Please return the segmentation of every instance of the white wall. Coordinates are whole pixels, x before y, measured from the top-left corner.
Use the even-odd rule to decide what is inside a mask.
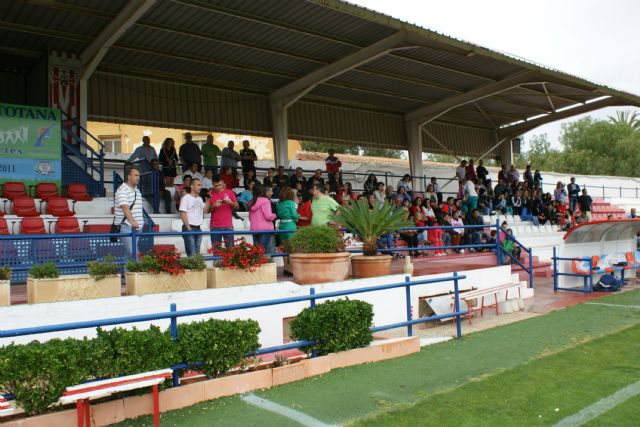
[[[311,286],[300,286],[290,281],[281,283],[205,290],[68,302],[28,305],[19,305],[4,307],[0,328],[2,330],[112,318],[163,312],[167,312],[171,303],[177,304],[177,310],[192,309],[289,297],[309,294]],[[263,347],[282,344],[282,318],[294,316],[309,305],[308,301],[215,314],[180,318],[179,323],[190,322],[207,318],[234,319],[238,318],[258,320],[262,331],[259,339]],[[374,325],[381,325],[399,322],[406,320],[405,288],[398,288],[349,296],[350,299],[361,299],[374,305]],[[460,282],[460,290],[466,290],[475,287],[480,289],[506,283],[520,285],[511,274],[509,265],[459,272],[468,276]],[[403,274],[383,277],[313,285],[317,293],[403,282]],[[0,345],[6,345],[12,341],[26,343],[35,339],[45,341],[54,338],[95,336],[95,329],[78,330],[0,339]],[[453,290],[453,282],[412,286],[412,304],[416,317],[419,297],[446,294]],[[168,320],[125,325],[129,327],[147,328],[151,323],[166,329],[170,325]],[[437,275],[414,277],[413,280],[451,276],[451,272]]]

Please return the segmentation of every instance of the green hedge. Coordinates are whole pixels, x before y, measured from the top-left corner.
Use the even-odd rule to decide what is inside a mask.
[[[322,355],[367,346],[372,340],[372,335],[370,329],[373,319],[373,309],[371,304],[357,300],[340,299],[326,302],[317,305],[314,309],[306,308],[291,322],[291,335],[295,340],[306,341],[320,341],[316,347],[318,354]],[[304,348],[308,352],[312,348]]]
[[[51,410],[50,406],[58,401],[66,387],[78,384],[88,380],[134,374],[152,370],[165,369],[179,362],[205,362],[204,373],[219,375],[241,362],[244,354],[259,349],[258,336],[260,329],[256,321],[237,320],[233,321],[211,320],[179,325],[180,345],[173,344],[170,333],[154,326],[144,330],[115,328],[111,330],[98,329],[98,337],[93,339],[55,339],[42,343],[34,341],[28,344],[0,347],[0,391],[16,395],[17,402],[29,415],[40,414]]]
[[[258,339],[260,328],[257,322],[253,320],[241,320],[231,321],[211,319],[200,322],[196,322],[179,326],[178,346],[180,350],[180,355],[183,362],[192,364],[203,361],[202,372],[211,377],[219,376],[223,374],[239,362],[248,353],[258,350],[260,346]]]

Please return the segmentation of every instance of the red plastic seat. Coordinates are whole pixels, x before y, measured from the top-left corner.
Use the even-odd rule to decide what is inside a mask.
[[[10,235],[7,222],[5,218],[0,218],[0,235]]]
[[[76,217],[70,216],[68,217],[63,217],[59,218],[55,225],[55,234],[77,234],[81,232],[79,223]]]
[[[21,196],[27,196],[26,189],[24,183],[20,182],[6,182],[2,185],[3,197],[12,200],[16,197]]]
[[[20,234],[47,234],[46,231],[43,219],[40,217],[27,217],[22,219],[20,226]]]
[[[46,212],[51,215],[61,217],[73,216],[75,213],[71,210],[69,208],[67,199],[62,197],[51,197],[46,204]]]
[[[36,210],[35,201],[32,197],[26,196],[18,196],[13,199],[13,211],[15,215],[23,217],[29,217],[38,216],[41,214]]]
[[[93,199],[88,193],[87,188],[85,184],[68,184],[67,190],[66,197],[76,201],[92,201]]]
[[[52,197],[56,197],[59,196],[58,191],[57,185],[54,183],[37,183],[35,190],[35,197],[43,200],[47,200]]]

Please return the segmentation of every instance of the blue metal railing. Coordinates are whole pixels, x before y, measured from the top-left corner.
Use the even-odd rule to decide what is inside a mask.
[[[0,338],[9,338],[23,336],[127,324],[170,319],[170,330],[174,342],[178,342],[179,329],[177,319],[183,317],[210,314],[309,301],[310,307],[314,308],[317,300],[401,288],[406,288],[406,321],[385,325],[376,326],[369,329],[374,332],[403,327],[407,327],[407,335],[412,336],[413,332],[412,325],[451,318],[455,318],[457,339],[462,336],[460,317],[468,313],[460,310],[459,291],[459,281],[467,277],[454,272],[452,276],[439,278],[411,281],[407,276],[404,282],[373,286],[354,289],[320,293],[316,294],[314,288],[310,288],[310,294],[298,296],[251,302],[184,310],[177,310],[176,304],[171,304],[169,311],[158,313],[51,325],[4,330],[0,330]],[[411,312],[411,287],[446,282],[453,281],[454,305],[453,312],[446,314],[413,319]],[[298,347],[312,346],[319,343],[312,341],[303,341],[260,349],[249,356],[275,352]],[[179,370],[195,366],[182,363],[172,366],[174,370],[173,382],[174,386],[179,386]]]

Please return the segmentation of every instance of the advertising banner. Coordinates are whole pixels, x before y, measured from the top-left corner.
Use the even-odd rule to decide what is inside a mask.
[[[22,181],[27,187],[41,182],[55,182],[60,188],[61,182],[61,112],[57,109],[0,103],[0,183],[11,181]]]

